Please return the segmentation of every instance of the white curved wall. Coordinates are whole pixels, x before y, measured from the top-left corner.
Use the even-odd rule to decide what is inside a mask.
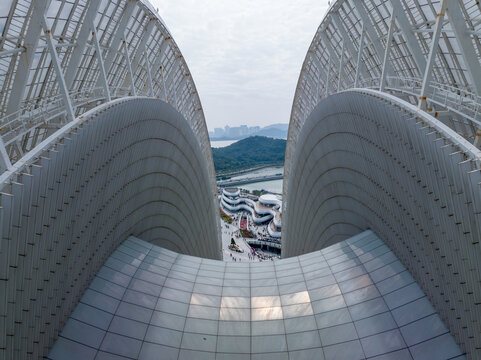
[[[430,298],[461,346],[474,358],[479,354],[481,326],[478,320],[481,316],[478,304],[481,297],[480,247],[481,227],[481,152],[442,123],[400,99],[376,91],[361,90],[338,93],[323,100],[312,112],[301,129],[294,154],[291,160],[287,196],[288,206],[283,218],[283,256],[292,256],[320,249],[345,239],[366,229],[371,229],[382,238],[408,268]]]
[[[256,224],[260,224],[272,219],[272,214],[269,213],[265,216],[258,217],[255,209],[248,205],[242,203],[247,203],[252,200],[243,198],[238,200],[240,200],[240,201],[234,205],[229,204],[224,198],[221,199],[221,204],[226,208],[231,211],[235,211],[244,210],[249,211],[251,215],[253,220]],[[253,203],[252,201],[253,205],[256,205]]]
[[[128,96],[145,96],[162,99],[176,109],[189,124],[197,138],[211,176],[212,191],[216,190],[215,175],[209,138],[202,107],[193,78],[179,48],[159,14],[147,0],[128,0],[110,1],[88,0],[77,1],[63,0],[37,0],[33,1],[2,1],[0,63],[2,80],[0,84],[0,155],[5,151],[12,165],[62,126],[102,103]],[[0,173],[9,167],[0,156]],[[72,108],[67,106],[64,88]],[[48,43],[50,33],[53,49]],[[58,59],[59,71],[55,60]]]
[[[229,197],[230,193],[224,191],[223,194],[224,194],[221,198],[221,204],[226,208],[231,211],[247,210],[251,215],[253,220],[256,224],[260,224],[271,219],[275,226],[280,228],[282,226],[281,222],[276,219],[276,211],[271,209],[267,209],[259,208],[255,202],[247,198],[241,197],[237,199],[233,199]],[[270,226],[268,226],[268,230],[270,235],[274,237],[281,238],[281,232],[274,231],[269,229]],[[270,204],[275,204],[280,206],[281,202],[277,200],[274,202],[267,202]],[[257,215],[267,215],[265,216],[259,216]],[[244,205],[243,203],[248,204],[250,205]]]
[[[230,197],[236,197],[240,195],[240,191],[238,188],[237,191],[233,192],[234,193],[230,192],[229,192],[224,189],[223,190],[223,195]]]
[[[270,223],[267,227],[268,232],[270,236],[277,238],[281,238],[282,232],[280,231],[275,231],[271,228]],[[275,225],[275,222],[274,223]]]
[[[217,229],[218,211],[211,185],[211,177],[197,139],[184,117],[169,105],[159,100],[144,98],[127,98],[103,105],[79,118],[48,138],[28,155],[25,166],[19,161],[15,170],[1,175],[0,222],[2,238],[0,279],[1,293],[7,300],[0,314],[4,321],[0,330],[5,335],[0,340],[5,358],[24,358],[30,353],[34,358],[44,355],[82,294],[98,270],[115,248],[130,235],[139,236],[152,243],[178,252],[216,259],[220,258],[221,246]]]

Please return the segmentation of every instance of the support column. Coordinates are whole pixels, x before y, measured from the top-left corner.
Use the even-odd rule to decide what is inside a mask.
[[[76,42],[75,46],[70,57],[68,65],[66,65],[65,78],[66,83],[69,89],[71,89],[73,82],[86,47],[90,31],[93,26],[94,21],[98,11],[100,5],[100,1],[91,1],[88,5],[85,16],[82,22],[82,26],[79,32]]]
[[[345,49],[351,59],[354,59],[357,52],[353,44],[350,40],[348,33],[345,29],[344,24],[340,17],[338,13],[334,12],[330,16],[341,37],[343,40]],[[368,72],[366,67],[362,62],[359,68],[360,73],[364,78],[368,78]]]
[[[103,61],[101,48],[99,42],[96,29],[94,24],[92,21],[92,33],[95,46],[101,74],[101,77],[103,81],[103,85],[106,98],[109,103],[111,99],[111,98],[109,86]]]
[[[50,3],[50,0],[37,0],[33,2],[33,9],[23,44],[25,50],[20,54],[17,69],[15,73],[15,77],[12,84],[12,88],[9,99],[6,113],[7,115],[18,111],[20,104],[23,99],[29,75],[30,66],[33,62],[35,54],[42,30],[42,26],[43,18]]]
[[[331,61],[332,63],[334,55],[337,59],[337,54],[335,54],[334,50],[331,45],[329,40],[325,34],[323,30],[320,34],[321,38],[321,39],[325,45],[327,51],[329,55],[328,66],[328,70],[326,82],[326,98],[328,95],[329,83],[330,77],[331,65]]]
[[[0,173],[6,170],[10,170],[12,169],[12,165],[9,157],[4,144],[2,137],[0,135]]]
[[[468,74],[469,74],[474,93],[479,97],[481,94],[481,66],[478,55],[476,53],[472,41],[472,36],[466,26],[466,22],[458,0],[447,0],[448,3],[447,8],[447,12],[451,26],[455,35],[455,39],[458,45],[464,60]],[[478,128],[474,142],[475,146],[479,148],[481,144],[481,128]]]
[[[136,93],[132,68],[128,51],[128,47],[126,42],[127,41],[123,40],[124,54],[127,65],[127,66],[131,81],[131,88],[132,96],[137,96]]]
[[[341,88],[342,81],[342,77],[344,61],[344,53],[345,39],[343,39],[342,46],[340,62],[339,68],[339,72],[338,83],[337,92],[339,92]]]
[[[392,45],[393,32],[394,28],[395,19],[395,15],[394,8],[391,16],[387,38],[385,51],[384,56],[382,71],[382,73],[380,81],[380,91],[383,92],[385,88],[386,83],[387,71],[386,67],[389,60],[390,52]]]
[[[402,4],[400,0],[390,0],[391,5],[393,8],[393,10],[396,14],[397,23],[402,32],[402,35],[406,41],[406,45],[409,49],[414,60],[419,70],[419,73],[422,74],[426,66],[426,61],[422,50],[418,40],[413,32],[413,28],[407,16]]]
[[[481,148],[481,127],[478,127],[477,131],[476,132],[475,139],[473,143],[474,146],[478,148]]]
[[[315,81],[317,94],[316,101],[317,102],[320,100],[321,96],[321,88],[324,76],[325,75],[319,60],[317,57],[315,52],[312,52],[310,56],[311,60],[315,66],[313,67],[317,70],[318,76],[313,78],[314,83]]]
[[[142,36],[140,42],[137,47],[137,49],[132,51],[131,58],[133,74],[136,74],[138,66],[141,62],[141,58],[145,55],[146,51],[147,43],[151,37],[151,35],[156,26],[156,21],[153,19],[151,19],[142,32]],[[124,86],[127,86],[128,79],[125,79]]]
[[[164,95],[164,101],[167,102],[167,92],[165,80],[164,68],[161,65],[160,68],[162,79],[162,87]]]
[[[440,37],[441,32],[443,27],[444,16],[446,9],[447,0],[443,0],[441,4],[440,12],[437,16],[436,20],[432,39],[430,44],[430,48],[428,58],[424,72],[422,85],[421,92],[419,98],[418,107],[424,110],[426,109],[427,92],[428,90],[429,84],[432,78],[432,70],[437,53],[438,45]]]
[[[55,43],[51,31],[48,27],[46,18],[44,15],[43,20],[43,27],[45,31],[46,38],[49,51],[54,67],[56,74],[56,79],[59,85],[60,92],[66,109],[67,114],[67,118],[69,122],[73,121],[75,118],[74,112],[69,93],[66,85],[64,76],[55,46]]]
[[[124,10],[121,16],[118,21],[118,25],[116,30],[113,36],[110,44],[108,48],[108,51],[104,60],[104,64],[107,75],[108,73],[117,53],[120,51],[121,43],[125,37],[125,33],[128,24],[136,7],[137,2],[132,0],[127,0]],[[99,78],[97,82],[97,86],[99,86],[101,79]]]
[[[329,95],[329,85],[330,77],[331,59],[331,55],[329,55],[328,63],[328,67],[326,79],[326,97]]]
[[[365,35],[364,28],[364,21],[362,24],[360,41],[359,44],[358,56],[356,70],[354,88],[358,88],[359,85],[360,69],[362,62],[362,57],[364,46],[364,39]]]
[[[476,53],[473,44],[472,35],[466,25],[466,20],[460,7],[460,2],[457,0],[447,0],[446,10],[450,23],[452,29],[455,35],[455,39],[459,47],[459,49],[464,60],[467,72],[471,78],[471,83],[473,87],[473,92],[480,96],[481,94],[481,66],[478,55]]]
[[[150,65],[148,57],[146,53],[144,55],[146,66],[148,78],[148,81],[150,90],[150,94],[153,98],[154,95],[154,92],[152,78]]]
[[[352,3],[357,11],[362,22],[364,26],[364,30],[368,36],[371,40],[373,46],[380,60],[382,60],[385,50],[375,30],[374,25],[372,21],[363,4],[365,1],[353,1]],[[388,61],[385,68],[387,75],[391,75],[395,73],[392,67]]]

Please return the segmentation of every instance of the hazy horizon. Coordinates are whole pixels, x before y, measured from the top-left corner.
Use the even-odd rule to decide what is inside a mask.
[[[328,7],[327,1],[301,0],[294,2],[283,0],[274,3],[268,0],[251,1],[247,0],[210,0],[202,2],[191,0],[150,0],[168,27],[180,49],[189,67],[201,99],[209,132],[217,127],[246,125],[262,127],[276,123],[289,123],[292,103],[302,63],[314,35]]]

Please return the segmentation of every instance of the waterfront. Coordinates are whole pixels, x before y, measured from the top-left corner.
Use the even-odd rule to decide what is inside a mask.
[[[237,175],[230,177],[230,179],[234,180],[238,180],[248,178],[267,176],[271,176],[277,174],[283,174],[283,169],[285,168],[281,167],[277,166],[278,167],[267,167],[247,172]]]
[[[280,194],[282,193],[282,186],[283,180],[279,179],[275,180],[264,181],[252,183],[243,184],[238,186],[239,188],[247,190],[251,192],[255,190],[265,190],[269,192]],[[248,178],[267,176],[271,176],[277,174],[283,174],[284,168],[282,167],[268,167],[259,169],[231,177],[232,180],[238,180]]]
[[[281,179],[277,179],[279,180],[275,180],[259,182],[248,184],[244,184],[237,186],[241,189],[245,189],[251,192],[255,190],[265,190],[269,192],[278,194],[282,194],[282,190],[283,180]]]

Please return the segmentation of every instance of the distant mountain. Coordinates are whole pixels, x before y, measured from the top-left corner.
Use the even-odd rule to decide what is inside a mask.
[[[266,129],[270,129],[272,128],[281,130],[286,131],[288,130],[289,124],[287,123],[279,123],[275,124],[269,125],[263,128],[262,129],[262,130]]]
[[[226,147],[218,148],[212,148],[214,162],[216,173],[225,172],[250,168],[262,165],[283,165],[286,145],[286,140],[260,136],[253,136],[238,141]]]
[[[264,136],[279,139],[287,139],[287,129],[285,130],[274,127],[267,128],[267,127],[253,134],[255,136]]]
[[[213,132],[209,132],[209,136],[211,140],[237,140],[246,138],[252,136],[263,136],[280,139],[287,139],[288,128],[289,124],[285,123],[276,123],[278,124],[273,124],[266,126],[262,128],[258,131],[249,135],[235,136],[227,136],[215,137],[215,134]]]

